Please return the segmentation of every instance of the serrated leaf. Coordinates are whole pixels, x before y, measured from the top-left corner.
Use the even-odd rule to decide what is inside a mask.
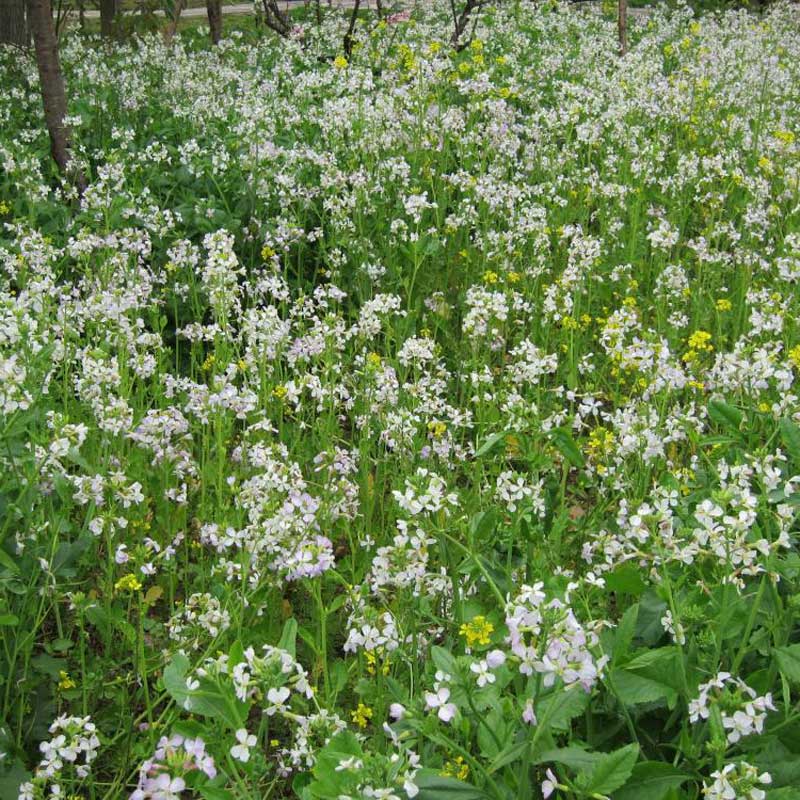
[[[625,669],[612,669],[609,673],[609,679],[615,694],[624,705],[631,706],[640,703],[652,702],[664,698],[671,707],[677,698],[677,694],[673,688],[659,681],[629,671]]]
[[[567,691],[562,690],[543,699],[537,703],[535,709],[540,725],[546,724],[550,729],[563,730],[568,729],[571,720],[583,713],[588,703],[589,695],[576,686]]]
[[[630,744],[611,753],[603,754],[590,769],[579,776],[578,782],[586,794],[608,795],[623,786],[631,775],[639,753],[639,746],[635,744]]]
[[[635,764],[630,778],[626,781],[625,785],[614,793],[614,800],[662,800],[671,789],[677,789],[685,782],[692,779],[692,776],[665,762],[648,761]]]
[[[567,766],[576,771],[591,769],[605,754],[589,751],[582,748],[571,746],[572,747],[557,748],[546,751],[538,755],[534,762],[535,764],[558,763]]]

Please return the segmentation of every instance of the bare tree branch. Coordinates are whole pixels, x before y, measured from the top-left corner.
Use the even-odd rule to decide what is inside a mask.
[[[360,4],[360,0],[355,0],[351,14],[347,31],[344,38],[343,46],[345,55],[349,59],[352,53],[354,42],[353,36],[357,20]]]
[[[289,17],[285,12],[281,11],[276,0],[263,0],[263,5],[265,13],[265,21],[267,26],[284,38],[288,37],[292,28]]]
[[[455,8],[454,4],[451,0],[451,6],[454,12],[454,31],[451,37],[451,44],[459,51],[464,49],[468,44],[474,33],[477,17],[473,26],[473,34],[465,41],[460,41],[462,36],[469,24],[471,16],[476,10],[480,11],[485,4],[487,0],[467,0],[463,10],[456,20],[455,17]]]

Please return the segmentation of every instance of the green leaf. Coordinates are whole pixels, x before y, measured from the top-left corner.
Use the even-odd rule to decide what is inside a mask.
[[[617,626],[616,632],[613,645],[613,664],[619,664],[624,657],[629,653],[631,644],[635,633],[639,609],[638,602],[626,610]]]
[[[625,785],[614,793],[614,800],[662,800],[671,789],[677,789],[685,782],[692,779],[692,776],[665,762],[648,761],[635,764],[630,779],[626,781]]]
[[[182,653],[178,652],[173,657],[168,665],[164,669],[162,680],[165,689],[178,705],[183,708],[185,700],[189,697],[189,692],[186,682],[186,675],[189,669],[190,665],[189,659]]]
[[[623,786],[631,775],[639,754],[639,746],[635,744],[630,744],[611,753],[603,754],[588,771],[579,776],[578,782],[586,794],[593,794],[608,795]]]
[[[19,568],[9,554],[5,551],[0,544],[0,565],[12,573],[17,575],[19,572]]]
[[[493,434],[475,451],[475,458],[481,458],[488,454],[496,448],[498,444],[504,442],[505,436],[507,435],[505,431],[501,431]]]
[[[779,424],[780,432],[782,441],[787,452],[795,463],[800,463],[800,427],[791,420],[787,418],[782,418]]]
[[[624,705],[631,706],[640,703],[652,702],[664,698],[666,699],[671,708],[677,699],[677,694],[673,688],[659,681],[633,673],[625,669],[612,669],[609,673],[609,680],[615,694]]]
[[[712,399],[707,406],[709,418],[718,425],[738,432],[744,418],[743,413],[735,407],[720,399]]]
[[[781,787],[783,788],[772,789],[767,792],[767,800],[800,800],[800,789],[792,787]]]
[[[419,789],[418,800],[485,800],[490,796],[477,788],[454,778],[442,776],[433,770],[422,769],[417,774],[414,780]]]
[[[229,790],[222,787],[210,786],[207,785],[199,787],[198,791],[204,800],[233,800],[234,796]]]
[[[278,645],[279,648],[285,650],[295,657],[296,653],[296,641],[298,630],[298,625],[295,619],[292,617],[286,620]]]
[[[576,771],[586,770],[592,768],[605,754],[589,751],[579,747],[571,746],[570,747],[558,748],[546,751],[537,756],[534,764],[557,763],[567,766]]]
[[[576,686],[567,691],[562,690],[543,699],[537,704],[536,713],[540,724],[547,724],[550,729],[561,730],[567,730],[572,719],[583,713],[588,703],[589,695]]]
[[[20,620],[18,616],[12,613],[4,613],[0,615],[0,626],[12,627],[18,625]]]
[[[555,447],[567,460],[572,465],[579,468],[584,466],[585,460],[580,450],[571,434],[567,429],[561,428],[555,428],[550,433],[550,437]]]
[[[779,670],[789,680],[795,683],[800,683],[800,644],[793,645],[774,649],[773,651]]]
[[[528,746],[528,740],[514,743],[507,746],[499,753],[491,763],[488,769],[490,774],[515,761],[523,756]]]
[[[431,656],[436,668],[448,674],[454,675],[456,671],[456,665],[454,657],[448,650],[439,646],[433,646],[431,649]]]
[[[646,589],[647,585],[642,578],[640,570],[634,564],[626,564],[607,574],[605,578],[606,582],[606,587],[608,590],[637,597],[641,595]]]

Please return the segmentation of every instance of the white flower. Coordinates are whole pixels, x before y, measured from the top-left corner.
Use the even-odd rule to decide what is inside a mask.
[[[485,659],[478,662],[473,662],[470,666],[470,670],[477,675],[477,683],[480,688],[482,688],[488,684],[494,683],[496,679],[495,675],[490,672],[488,663]]]
[[[542,781],[541,787],[542,795],[545,800],[553,793],[558,786],[558,779],[549,767],[546,771],[546,780]]]
[[[250,749],[256,745],[257,740],[255,735],[248,734],[247,730],[243,728],[236,731],[236,737],[238,744],[230,748],[230,753],[233,758],[245,763],[250,759]]]
[[[290,695],[290,689],[286,687],[272,688],[267,692],[267,699],[270,704],[266,710],[267,715],[271,716],[278,712],[282,712],[286,710],[286,702]]]
[[[430,710],[437,709],[437,716],[444,722],[449,722],[456,716],[457,708],[454,703],[448,702],[450,695],[450,690],[446,687],[440,687],[435,693],[431,692],[425,692],[426,707]]]

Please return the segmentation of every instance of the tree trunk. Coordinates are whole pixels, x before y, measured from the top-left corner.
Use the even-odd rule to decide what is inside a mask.
[[[28,46],[30,42],[30,35],[25,6],[25,0],[1,0],[3,9],[0,13],[0,44],[11,44],[23,47]]]
[[[117,7],[117,0],[100,0],[100,8],[101,34],[105,37],[111,37],[113,33],[113,29],[114,19],[116,15]]]
[[[50,0],[27,0],[28,19],[33,36],[46,124],[50,136],[52,156],[62,173],[66,175],[70,173],[70,148],[69,131],[65,123],[65,118],[67,109],[64,82],[60,64],[54,27]],[[75,182],[81,194],[86,186],[85,180],[80,170],[71,170]]]
[[[178,24],[185,5],[186,0],[176,0],[172,17],[164,31],[164,40],[167,45],[171,43],[177,31]]]
[[[627,28],[628,4],[626,0],[618,0],[618,26],[619,52],[620,56],[624,56],[628,50]]]
[[[221,0],[206,0],[206,5],[210,30],[210,37],[213,45],[217,45],[220,41],[222,37],[222,23]]]

